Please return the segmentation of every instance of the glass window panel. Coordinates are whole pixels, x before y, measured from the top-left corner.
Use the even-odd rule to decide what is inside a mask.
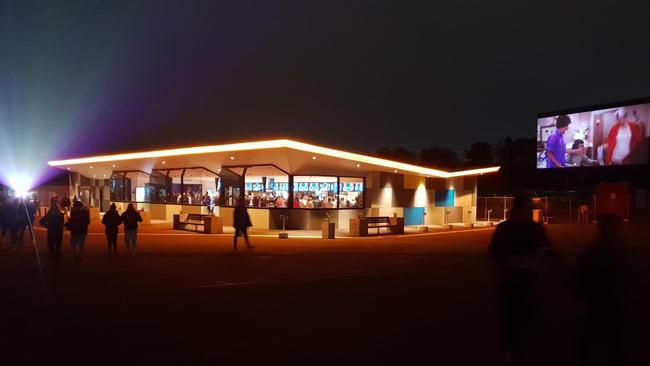
[[[339,194],[339,208],[364,208],[364,178],[344,177],[340,177]]]
[[[218,198],[218,176],[217,174],[203,168],[195,168],[191,169],[186,169],[183,178],[183,185],[184,189],[183,198],[184,203],[196,205],[205,205],[211,207]]]
[[[171,178],[167,177],[168,170],[153,170],[150,176],[149,183],[146,184],[146,188],[149,195],[149,202],[159,203],[163,203],[167,202],[168,195],[171,195]]]
[[[337,177],[323,176],[295,176],[293,184],[294,197],[293,198],[293,208],[337,208],[337,191],[338,193]]]
[[[150,197],[151,193],[147,191],[148,185],[150,178],[149,174],[141,172],[126,172],[127,184],[127,200],[131,201],[140,202],[147,202],[149,197]]]
[[[272,166],[256,166],[247,168],[244,185],[244,195],[245,203],[248,207],[271,208],[275,207],[284,208],[288,206],[289,190],[289,176],[280,170]]]
[[[240,176],[236,174],[231,170],[222,168],[220,173],[219,188],[219,192],[218,201],[220,206],[228,206],[232,207],[238,204],[241,192],[240,191]]]
[[[182,188],[181,185],[182,169],[173,169],[168,171],[168,177],[171,182],[170,191],[172,193],[166,196],[166,203],[174,203],[178,204],[182,203],[182,196],[181,192]]]
[[[109,183],[110,191],[110,201],[122,201],[125,199],[124,196],[125,189],[124,184],[124,177],[123,173],[114,172],[111,176]]]

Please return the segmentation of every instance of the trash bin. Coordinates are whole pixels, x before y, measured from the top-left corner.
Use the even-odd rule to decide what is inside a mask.
[[[325,239],[334,239],[335,237],[335,222],[323,221],[322,224],[322,238]]]

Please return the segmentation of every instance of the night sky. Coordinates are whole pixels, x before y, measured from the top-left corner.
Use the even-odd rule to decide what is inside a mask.
[[[417,149],[438,143],[459,150],[478,140],[495,142],[507,136],[534,137],[536,113],[635,98],[650,96],[650,12],[640,7],[644,2],[617,1],[608,6],[589,1],[506,1],[402,2],[370,1],[312,2],[244,1],[228,2],[109,2],[67,1],[65,5],[31,5],[24,1],[0,1],[0,116],[3,128],[13,129],[20,140],[37,139],[38,134],[20,134],[20,130],[46,131],[47,141],[60,147],[52,158],[83,154],[216,143],[284,136],[359,151],[374,151],[383,146]],[[43,141],[24,142],[33,149]]]

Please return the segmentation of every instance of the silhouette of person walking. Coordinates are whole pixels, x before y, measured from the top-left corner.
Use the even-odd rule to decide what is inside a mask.
[[[61,253],[61,249],[63,237],[64,221],[64,216],[59,207],[58,203],[52,203],[47,213],[41,218],[39,222],[41,226],[47,228],[47,244],[50,255],[56,260],[60,259]]]
[[[83,263],[84,257],[83,259],[84,248],[90,222],[90,215],[88,209],[86,209],[80,201],[76,201],[73,205],[68,222],[67,221],[66,226],[71,232],[70,241],[74,257],[79,263]]]
[[[122,219],[117,211],[115,203],[113,203],[103,217],[102,222],[105,227],[105,234],[107,239],[108,253],[110,255],[116,255],[117,243],[117,238],[119,230],[119,226],[122,222]]]
[[[239,200],[239,203],[234,212],[233,222],[233,226],[235,230],[234,235],[233,250],[237,250],[237,238],[240,233],[244,238],[248,249],[251,250],[255,248],[250,244],[247,232],[248,228],[252,225],[249,214],[244,206],[244,200]]]
[[[499,270],[500,292],[506,361],[513,364],[525,364],[532,360],[532,349],[538,329],[536,323],[539,319],[539,308],[537,298],[537,279],[539,270],[540,254],[544,248],[550,248],[550,244],[545,231],[542,225],[533,221],[530,198],[522,197],[517,197],[514,201],[511,213],[511,218],[499,224],[496,229],[489,247],[489,255],[496,263]]]
[[[141,216],[135,208],[133,204],[129,203],[125,212],[121,216],[122,222],[124,223],[124,227],[125,243],[132,257],[136,257],[136,251],[138,228],[138,223],[143,221]]]
[[[11,249],[18,247],[22,247],[23,245],[22,239],[19,234],[21,230],[21,226],[25,223],[26,225],[26,213],[24,209],[21,201],[19,198],[15,198],[8,206],[6,212],[6,224],[10,233],[11,243],[9,247]]]
[[[598,236],[596,240],[590,243],[578,258],[578,281],[580,294],[586,302],[586,313],[583,331],[579,345],[579,360],[581,365],[615,365],[622,364],[621,337],[625,277],[625,241],[620,232],[618,226],[621,220],[617,215],[598,215]]]

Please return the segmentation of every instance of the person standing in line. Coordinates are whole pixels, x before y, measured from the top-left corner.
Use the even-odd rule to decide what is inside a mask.
[[[129,203],[125,212],[121,216],[122,222],[124,223],[124,227],[125,243],[132,257],[135,257],[136,252],[138,225],[139,222],[142,222],[142,218],[135,208],[132,203]]]
[[[532,220],[532,205],[530,199],[522,197],[516,197],[512,209],[511,218],[499,224],[493,235],[488,251],[490,256],[496,263],[498,267],[500,287],[500,293],[506,362],[517,364],[525,364],[534,358],[534,345],[540,329],[541,313],[537,293],[537,282],[541,253],[551,247],[544,228],[541,224]]]
[[[122,222],[122,218],[117,211],[116,206],[113,202],[108,211],[103,215],[102,222],[105,227],[105,232],[107,240],[108,250],[108,254],[115,256],[117,247],[117,238],[119,230],[119,226]]]
[[[88,227],[90,223],[90,217],[88,209],[86,209],[80,201],[75,201],[70,214],[70,218],[66,224],[66,226],[71,232],[70,242],[73,251],[74,257],[79,263],[83,264],[84,260],[83,256],[85,243],[88,231]]]
[[[47,243],[49,252],[55,261],[59,260],[61,253],[61,249],[63,236],[64,222],[64,215],[61,211],[57,203],[54,203],[49,209],[47,213],[41,218],[39,222],[41,226],[47,228]]]
[[[239,205],[235,208],[234,212],[233,225],[235,229],[234,235],[233,250],[237,251],[237,238],[240,233],[244,238],[248,249],[250,250],[254,249],[254,246],[250,245],[250,243],[247,232],[248,228],[252,225],[249,215],[244,205],[244,200],[240,200]]]

